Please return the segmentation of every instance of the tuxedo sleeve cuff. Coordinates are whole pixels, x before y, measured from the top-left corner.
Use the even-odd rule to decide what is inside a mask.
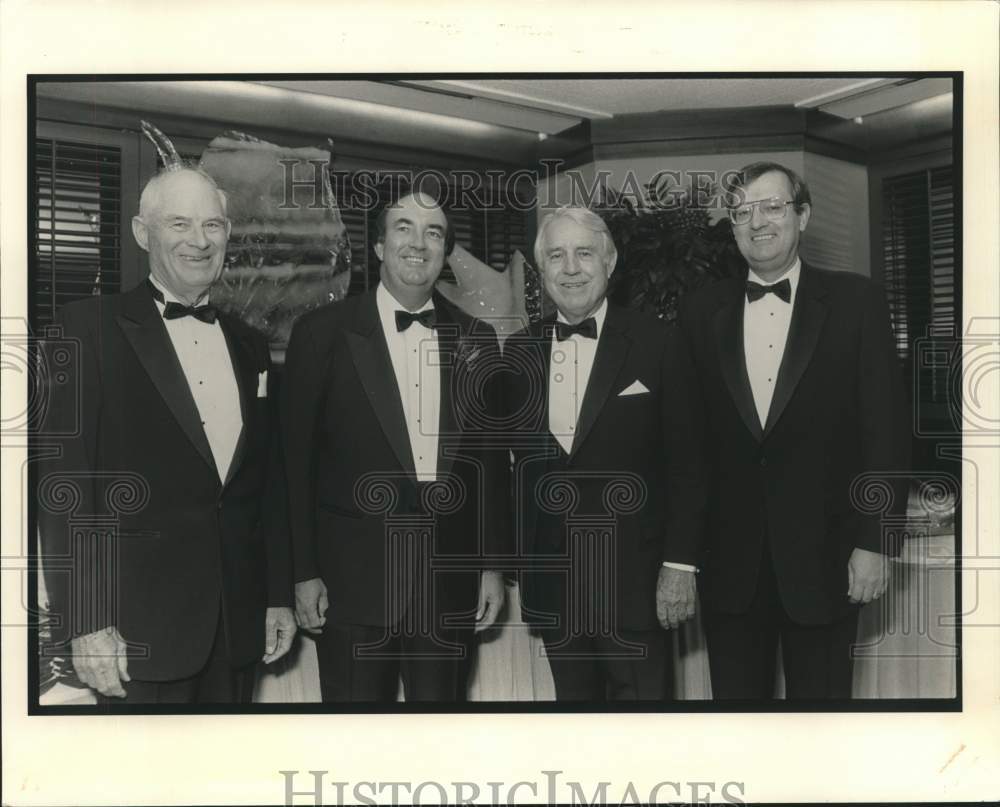
[[[294,574],[294,583],[299,583],[318,578],[322,578],[319,568],[318,563],[312,562],[304,562],[296,567]]]
[[[684,571],[697,573],[699,571],[697,567],[689,564],[669,562],[668,560],[661,563],[663,567]]]

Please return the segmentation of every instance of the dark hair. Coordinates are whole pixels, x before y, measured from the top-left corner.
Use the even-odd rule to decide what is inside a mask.
[[[738,171],[727,176],[723,183],[724,199],[727,208],[736,208],[746,200],[742,191],[745,187],[765,174],[774,172],[783,174],[788,180],[792,189],[792,200],[797,213],[801,213],[804,205],[811,205],[811,197],[807,184],[795,171],[775,162],[759,161],[748,165]]]
[[[403,194],[383,207],[378,214],[375,223],[376,233],[375,244],[384,244],[385,240],[387,216],[389,210],[398,207],[403,200],[410,197],[414,197],[419,193],[426,196],[431,196],[420,191],[410,191]],[[445,243],[445,257],[450,256],[454,248],[456,239],[454,229],[450,220],[443,207],[435,199],[435,203],[445,219],[446,224]]]

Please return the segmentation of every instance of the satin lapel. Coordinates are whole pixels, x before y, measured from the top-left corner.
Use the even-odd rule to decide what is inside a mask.
[[[530,327],[531,341],[537,344],[542,364],[541,385],[543,392],[537,429],[544,434],[548,431],[549,393],[549,380],[551,369],[552,341],[554,337],[556,326],[556,317],[553,315]]]
[[[444,449],[457,446],[459,433],[458,419],[455,409],[455,395],[461,395],[467,387],[460,374],[463,369],[456,366],[456,357],[461,339],[460,326],[451,315],[449,306],[440,295],[434,294],[434,300],[438,324],[436,331],[438,356],[438,364],[440,375],[438,451],[437,473],[439,479],[443,479],[451,470],[454,461],[453,452]]]
[[[743,294],[742,285],[737,288],[737,293],[731,295],[714,314],[713,321],[721,370],[728,390],[740,415],[751,434],[760,442],[763,437],[763,431],[754,401],[746,366],[743,332],[744,322]]]
[[[554,336],[556,319],[554,315],[540,322],[529,326],[527,361],[531,363],[534,358],[533,348],[537,347],[541,360],[541,389],[543,393],[536,421],[533,425],[537,435],[549,438],[555,445],[555,439],[549,436],[548,419],[548,398],[549,375],[551,367],[551,343]],[[525,525],[528,548],[534,545],[534,537],[539,511],[538,503],[534,499],[539,481],[548,466],[548,461],[537,455],[537,450],[528,452],[531,457],[524,471],[523,495],[528,497],[527,518]],[[521,368],[520,374],[530,388],[533,375],[531,368]]]
[[[625,313],[616,307],[609,304],[604,325],[599,338],[593,366],[582,403],[569,461],[574,458],[593,427],[599,415],[626,358],[631,341],[626,334]]]
[[[786,345],[780,366],[764,433],[765,437],[771,432],[787,406],[814,353],[828,310],[822,299],[827,293],[819,275],[810,270],[803,263]]]
[[[238,387],[242,422],[242,427],[225,482],[227,485],[239,468],[245,456],[249,433],[255,424],[252,423],[254,412],[252,404],[256,396],[256,389],[259,370],[253,348],[244,336],[240,328],[224,317],[219,317],[225,337]]]
[[[388,349],[379,319],[374,292],[369,292],[359,301],[354,329],[345,334],[351,355],[363,387],[385,435],[403,470],[411,474],[415,474],[415,466],[410,445],[401,398]]]
[[[161,316],[145,283],[127,294],[123,313],[117,317],[118,323],[142,365],[184,433],[207,464],[217,472],[212,452],[193,397]]]

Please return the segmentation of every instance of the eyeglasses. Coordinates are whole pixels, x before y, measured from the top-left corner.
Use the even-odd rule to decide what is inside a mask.
[[[738,226],[747,224],[752,220],[754,207],[758,208],[768,221],[777,221],[783,219],[786,215],[788,205],[793,205],[795,202],[782,200],[775,197],[746,204],[736,208],[729,209],[729,215],[732,222]]]

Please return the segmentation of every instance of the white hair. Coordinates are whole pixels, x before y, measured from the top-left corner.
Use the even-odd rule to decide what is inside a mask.
[[[533,253],[537,269],[542,269],[545,247],[545,238],[548,227],[560,218],[568,218],[588,230],[600,234],[602,241],[603,253],[612,269],[617,261],[617,249],[605,221],[598,215],[588,208],[577,206],[563,206],[546,215],[540,224],[534,245]]]
[[[226,194],[218,185],[215,179],[201,167],[194,165],[181,165],[168,167],[161,170],[148,180],[141,193],[139,207],[139,217],[146,220],[157,210],[159,203],[160,187],[166,179],[179,173],[186,172],[195,174],[207,182],[217,194],[221,204],[224,216],[227,212],[228,199]]]

